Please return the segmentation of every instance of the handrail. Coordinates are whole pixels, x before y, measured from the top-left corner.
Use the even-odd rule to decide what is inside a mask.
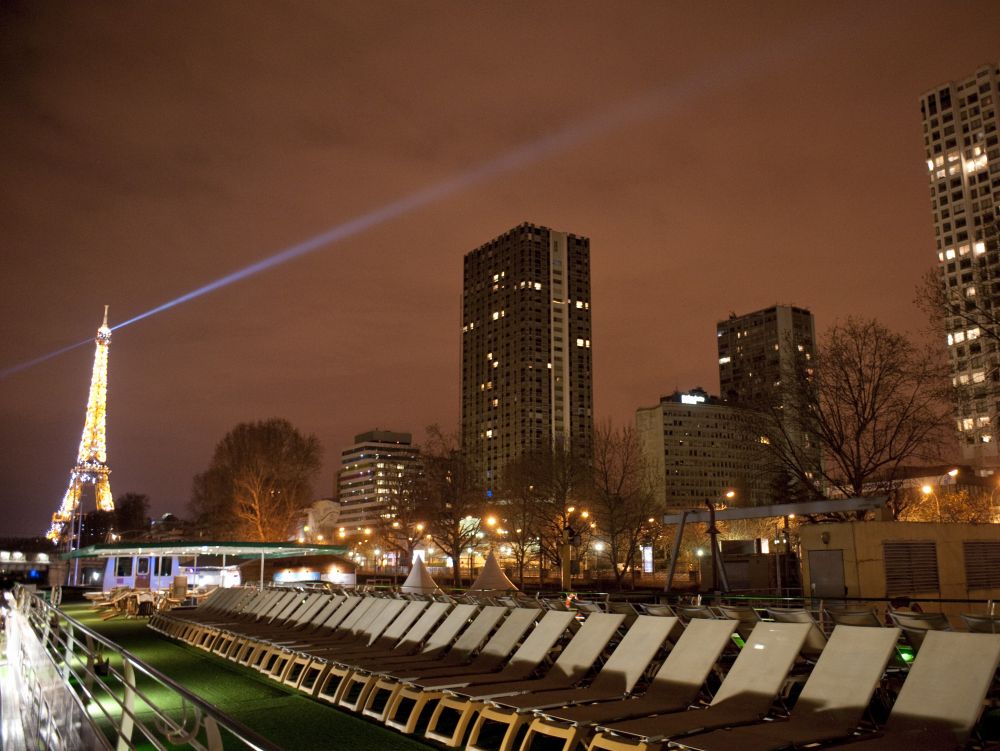
[[[157,749],[184,747],[200,751],[223,751],[223,734],[227,739],[227,746],[263,751],[281,751],[278,746],[202,699],[169,677],[123,648],[52,606],[37,595],[19,587],[15,591],[12,619],[21,646],[10,657],[15,664],[13,672],[23,683],[21,696],[57,695],[64,713],[68,700],[73,706],[75,718],[62,718],[48,706],[33,707],[39,716],[30,720],[39,730],[38,737],[57,739],[44,745],[50,748],[88,748],[88,740],[80,738],[78,744],[72,744],[72,733],[63,732],[58,724],[85,721],[93,732],[89,742],[101,742],[104,747],[123,751],[149,745]],[[164,700],[150,695],[165,690],[169,693],[172,706],[180,699],[180,709],[163,709]],[[136,683],[138,674],[156,683],[156,691],[144,690]],[[112,667],[108,658],[111,654],[121,659],[121,668]],[[34,685],[46,677],[47,686]],[[52,691],[60,682],[62,692]],[[141,716],[136,710],[137,702],[142,708]]]

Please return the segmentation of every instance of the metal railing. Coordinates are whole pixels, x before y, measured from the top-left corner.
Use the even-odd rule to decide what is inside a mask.
[[[184,688],[175,681],[25,589],[20,587],[6,594],[9,673],[20,698],[25,737],[37,738],[39,748],[72,751],[95,748],[122,751],[141,747],[161,750],[183,748],[199,751],[220,751],[224,748],[280,751],[279,747]]]

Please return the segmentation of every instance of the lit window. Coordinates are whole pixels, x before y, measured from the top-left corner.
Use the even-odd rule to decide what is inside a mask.
[[[485,437],[488,438],[492,438],[494,434],[494,433],[493,429],[487,429],[485,432]]]
[[[580,338],[576,338],[576,346],[580,347],[584,347],[584,339]]]
[[[977,255],[985,254],[986,250],[985,243],[981,241],[977,241],[974,246],[976,256]]]
[[[969,378],[968,374],[960,374],[958,378],[961,385],[965,385],[969,383]]]
[[[947,336],[947,342],[948,346],[952,346],[954,343],[954,339],[953,335],[949,333]]]
[[[494,398],[492,401],[492,406],[494,407],[498,407],[499,403],[499,399],[498,398]]]
[[[534,285],[534,289],[536,290],[540,290],[543,288],[542,287],[541,283],[535,282]]]
[[[944,254],[940,252],[938,253],[939,261],[939,262],[943,262],[944,260]]]
[[[719,365],[726,364],[730,362],[731,362],[731,357],[727,356],[726,356],[719,358]]]
[[[966,297],[972,297],[976,296],[976,288],[973,286],[971,286],[966,288],[965,293]]]
[[[988,415],[984,415],[977,418],[977,427],[984,427],[990,425],[990,418]]]
[[[493,358],[493,354],[492,352],[488,352],[486,356],[487,361],[488,360],[492,360]]]
[[[976,327],[971,329],[967,333],[967,339],[970,341],[979,338],[981,333],[980,328]]]
[[[495,360],[492,363],[492,367],[497,368],[499,364],[499,361]]]
[[[985,371],[979,370],[972,373],[972,383],[981,383],[986,380]]]
[[[973,430],[973,418],[963,418],[961,427],[963,431]]]
[[[954,249],[948,249],[945,251],[945,255],[946,259],[950,260],[955,258],[956,254]]]
[[[492,313],[492,320],[498,320],[500,317],[500,312],[496,311]]]
[[[992,438],[993,437],[989,434],[984,434],[980,436],[981,440],[983,443],[987,443],[991,442]]]
[[[965,341],[965,332],[961,331],[954,333],[954,339],[955,343],[960,343]]]

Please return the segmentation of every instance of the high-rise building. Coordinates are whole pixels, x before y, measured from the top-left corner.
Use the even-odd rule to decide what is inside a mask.
[[[940,282],[950,303],[959,307],[944,321],[953,386],[956,390],[957,425],[964,461],[983,467],[1000,467],[1000,388],[998,338],[995,322],[1000,308],[1000,252],[996,234],[1000,206],[1000,67],[993,64],[983,66],[962,80],[945,84],[925,93],[920,100]]]
[[[784,402],[781,386],[789,381],[798,366],[805,363],[806,368],[813,357],[815,336],[813,315],[806,309],[790,306],[776,305],[766,309],[738,316],[734,312],[728,319],[717,323],[717,341],[721,397],[731,404],[750,407],[767,407]]]
[[[591,456],[593,431],[589,239],[526,223],[520,225],[467,254],[464,259],[462,342],[461,413],[462,445],[486,492],[498,488],[504,466],[528,451],[550,448]]]
[[[341,507],[337,524],[348,532],[367,527],[374,527],[392,515],[394,508],[403,495],[410,492],[412,484],[421,474],[420,448],[412,445],[412,434],[378,430],[355,435],[355,444],[341,453],[342,466],[337,475],[337,499]]]
[[[801,391],[792,387],[798,377],[810,375],[815,353],[815,329],[813,315],[809,310],[792,306],[776,305],[765,309],[738,316],[734,313],[716,325],[721,398],[729,405],[759,411],[759,430],[786,444],[786,448],[778,452],[794,465],[782,468],[788,477],[786,491],[781,494],[773,485],[773,503],[787,499],[777,496],[807,491],[801,484],[807,483],[819,491],[821,453],[818,443],[799,419],[806,414]]]
[[[760,413],[731,405],[697,388],[662,397],[657,406],[637,409],[636,422],[638,438],[645,464],[649,469],[653,493],[671,509],[689,509],[702,506],[706,500],[734,503],[738,505],[758,505],[772,501],[773,465],[762,442]]]

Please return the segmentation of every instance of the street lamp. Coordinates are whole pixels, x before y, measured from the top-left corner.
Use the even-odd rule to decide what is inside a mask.
[[[563,590],[569,592],[572,588],[572,571],[571,564],[572,548],[574,544],[579,544],[580,533],[572,527],[572,516],[577,510],[575,506],[568,506],[563,516],[562,543],[560,547],[561,579],[561,586]],[[586,520],[589,516],[589,511],[581,510],[579,514],[581,519]]]
[[[934,497],[937,519],[940,523],[943,519],[939,494],[935,491],[935,487],[928,483],[921,486],[921,492],[925,498]],[[938,478],[938,486],[948,483],[944,478],[948,477],[952,478],[952,484],[959,473],[959,468],[952,468]]]

